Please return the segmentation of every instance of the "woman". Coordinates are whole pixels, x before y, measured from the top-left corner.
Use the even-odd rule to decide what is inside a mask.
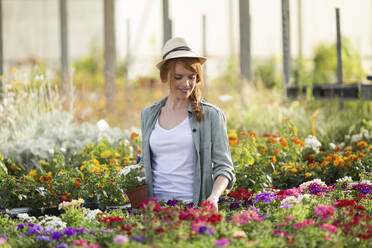
[[[231,189],[235,181],[235,177],[228,142],[225,117],[222,111],[216,107],[203,101],[201,89],[203,85],[203,79],[201,66],[207,59],[197,55],[189,47],[183,38],[174,38],[166,42],[163,49],[163,60],[156,65],[159,70],[162,82],[169,82],[169,95],[156,103],[145,108],[141,113],[142,147],[142,157],[140,163],[144,164],[146,180],[148,187],[148,197],[166,201],[174,199],[192,202],[199,205],[205,199],[209,200],[218,209],[218,199],[226,188]]]

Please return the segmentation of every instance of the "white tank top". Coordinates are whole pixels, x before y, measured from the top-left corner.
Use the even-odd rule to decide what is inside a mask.
[[[187,118],[177,126],[169,130],[162,128],[157,120],[155,127],[150,136],[150,148],[152,152],[152,163],[153,189],[154,197],[160,200],[168,201],[174,199],[190,202],[193,200],[193,194],[192,190],[194,171],[194,144],[189,119]]]

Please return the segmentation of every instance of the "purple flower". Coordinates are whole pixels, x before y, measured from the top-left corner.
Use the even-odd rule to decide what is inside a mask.
[[[33,227],[30,227],[27,231],[26,235],[29,235],[40,234],[43,230],[42,226],[38,225],[37,225]]]
[[[223,246],[227,246],[231,244],[230,243],[229,239],[225,238],[221,238],[221,239],[215,241],[215,245],[219,247]]]
[[[253,201],[251,200],[244,200],[242,204],[243,207],[253,206]]]
[[[145,243],[147,239],[145,238],[147,237],[137,237],[133,236],[132,238],[131,236],[131,240],[143,243]]]
[[[8,239],[8,236],[6,234],[2,234],[1,233],[0,238]]]
[[[233,202],[235,203],[231,203],[229,207],[231,209],[229,210],[239,209],[240,208],[240,204],[237,202]]]
[[[95,234],[95,230],[93,230],[89,232],[90,234],[94,235]]]
[[[270,203],[274,201],[275,199],[275,193],[267,192],[263,193],[261,193],[257,195],[256,194],[255,200],[256,202],[260,202],[261,201],[265,203]]]
[[[65,235],[63,235],[63,234],[58,231],[54,232],[52,235],[52,239],[54,240],[58,240]]]
[[[205,234],[204,233],[207,229],[207,227],[205,226],[200,226],[198,231],[200,235],[201,234]]]
[[[211,235],[215,234],[214,233],[214,229],[215,228],[212,227],[208,228],[208,233]]]
[[[365,194],[363,195],[370,194],[372,193],[372,190],[370,189],[366,189],[368,188],[360,190],[360,194]]]
[[[166,204],[169,206],[173,207],[177,205],[178,203],[178,201],[176,200],[168,200]]]
[[[58,244],[54,247],[57,248],[67,248],[68,246],[68,245],[64,243],[59,243],[61,244]]]
[[[21,223],[22,224],[17,225],[17,230],[20,230],[24,228],[25,224]]]
[[[50,242],[50,237],[45,235],[40,235],[42,236],[37,236],[36,239],[40,242]]]
[[[194,203],[192,202],[186,205],[186,209],[190,209],[194,207]]]
[[[129,240],[127,236],[120,235],[116,235],[114,239],[114,242],[119,244],[121,245],[125,243],[129,242]]]
[[[265,213],[262,214],[258,216],[262,218],[263,218],[267,216],[267,214]]]
[[[68,227],[70,228],[65,229],[64,233],[67,237],[75,235],[76,232],[74,228],[72,227]]]
[[[85,233],[86,231],[86,229],[82,228],[77,228],[79,229],[75,229],[76,233]]]
[[[294,205],[292,203],[286,202],[284,204],[279,207],[285,209],[289,209]]]
[[[33,223],[28,223],[26,224],[30,227],[34,227],[36,225]]]
[[[228,202],[231,200],[224,198],[221,197],[218,202],[219,203]]]
[[[342,183],[344,184],[341,185],[341,188],[345,188],[349,185],[348,184],[346,181]]]

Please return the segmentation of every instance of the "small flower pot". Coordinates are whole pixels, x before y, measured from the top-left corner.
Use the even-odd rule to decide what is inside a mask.
[[[142,202],[146,202],[147,200],[147,186],[146,184],[133,189],[131,189],[126,191],[126,195],[128,196],[132,208],[138,208],[141,206]]]

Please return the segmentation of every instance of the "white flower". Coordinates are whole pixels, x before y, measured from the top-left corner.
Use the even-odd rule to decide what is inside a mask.
[[[32,216],[30,216],[26,213],[20,213],[22,214],[18,214],[17,217],[20,219],[26,220],[27,222],[31,222],[36,221],[36,218]]]
[[[361,134],[354,134],[356,135],[352,135],[351,138],[351,142],[354,143],[355,143],[363,139],[363,135]]]
[[[334,143],[330,143],[329,145],[333,151],[336,147],[336,145]]]
[[[126,176],[132,169],[136,169],[141,168],[141,166],[136,164],[137,165],[132,165],[124,167],[119,173],[119,175],[121,175]]]
[[[315,183],[316,183],[322,186],[327,186],[322,180],[317,178],[318,179],[316,179],[302,183],[299,187],[302,188],[307,189],[310,184]]]
[[[319,152],[319,147],[320,149],[321,144],[317,139],[315,136],[309,135],[305,140],[305,147],[307,147],[312,148],[315,152]]]
[[[40,220],[40,225],[44,226],[44,228],[48,230],[51,229],[60,230],[66,228],[67,223],[63,222],[61,218],[54,216],[44,216],[41,218],[43,218],[41,222]]]
[[[85,217],[90,220],[91,220],[95,219],[96,215],[100,213],[102,213],[102,211],[98,209],[94,209],[96,210],[89,210],[89,211],[86,215]]]
[[[349,183],[353,181],[351,177],[349,176],[345,176],[345,177],[337,179],[336,182],[339,183],[349,182]]]
[[[371,184],[370,180],[363,180],[359,183],[362,184],[371,185],[372,183]]]
[[[37,190],[40,194],[42,196],[44,196],[47,192],[45,188],[43,187],[38,187]]]
[[[101,119],[101,120],[96,123],[98,124],[96,124],[101,132],[103,132],[109,128],[109,124],[103,119]]]

